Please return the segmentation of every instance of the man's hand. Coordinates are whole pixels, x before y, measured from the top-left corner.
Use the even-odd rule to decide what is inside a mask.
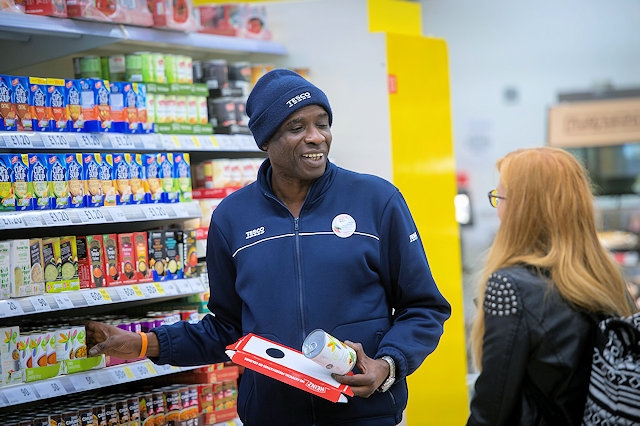
[[[389,364],[385,361],[381,359],[373,359],[368,357],[365,353],[360,343],[354,343],[346,340],[344,343],[354,349],[357,355],[356,366],[361,373],[352,375],[342,375],[332,374],[333,378],[340,383],[345,384],[350,386],[356,396],[367,398],[375,392],[387,378],[389,374]]]
[[[87,340],[88,352],[89,356],[96,356],[102,354],[108,355],[123,359],[137,359],[140,353],[142,344],[142,337],[136,333],[130,332],[111,325],[89,320],[85,325]]]

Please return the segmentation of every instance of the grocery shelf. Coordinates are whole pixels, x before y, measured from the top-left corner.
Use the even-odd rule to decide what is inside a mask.
[[[193,219],[200,218],[202,214],[198,202],[182,202],[171,204],[147,204],[89,208],[73,208],[54,210],[7,212],[0,213],[0,230],[48,227],[62,227],[78,225],[95,225],[147,221]]]
[[[34,296],[0,300],[0,318],[20,318],[26,315],[40,314],[50,312],[103,305],[107,305],[173,297],[182,297],[201,293],[206,290],[203,280],[199,277],[159,282],[153,282],[107,287],[85,289],[55,293],[46,293]]]
[[[147,379],[199,368],[201,366],[179,367],[167,365],[156,365],[146,359],[137,361],[70,374],[57,376],[52,378],[25,383],[4,386],[0,388],[0,408],[15,405],[34,402],[50,398],[59,397],[76,393],[89,391],[124,383]]]
[[[202,151],[206,152],[215,151],[262,152],[257,147],[252,136],[239,134],[231,135],[194,135],[182,134],[178,135],[160,134],[91,133],[51,132],[24,132],[0,131],[0,149],[24,150],[45,149],[52,151],[87,150],[114,150],[127,152],[136,151]]]

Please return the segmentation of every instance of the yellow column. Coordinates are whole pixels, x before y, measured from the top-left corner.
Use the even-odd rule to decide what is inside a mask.
[[[437,425],[443,426],[464,424],[468,415],[468,394],[466,384],[467,365],[466,358],[459,229],[455,219],[453,199],[456,193],[455,165],[453,148],[447,48],[445,40],[422,37],[421,32],[419,4],[400,0],[369,0],[370,32],[386,32],[390,114],[392,164],[393,180],[403,193],[411,209],[426,249],[434,276],[439,287],[452,306],[452,316],[445,325],[445,332],[437,349],[409,379],[409,401],[406,413],[407,426]]]

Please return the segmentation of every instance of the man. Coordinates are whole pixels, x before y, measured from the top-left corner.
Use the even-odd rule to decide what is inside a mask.
[[[408,398],[406,379],[436,347],[451,309],[433,280],[420,237],[405,201],[396,187],[381,178],[344,170],[327,161],[331,142],[332,109],[324,92],[294,72],[279,68],[264,75],[256,84],[245,105],[250,127],[258,147],[269,154],[258,174],[257,181],[225,198],[213,212],[208,238],[207,264],[211,295],[208,307],[213,312],[194,325],[184,322],[157,328],[140,336],[94,322],[87,324],[91,355],[105,353],[124,358],[134,358],[141,354],[141,347],[148,345],[146,355],[157,364],[196,365],[226,361],[225,347],[250,332],[299,350],[306,335],[318,327],[353,347],[358,357],[353,376],[334,376],[337,381],[350,385],[355,395],[346,403],[332,403],[247,369],[241,379],[238,400],[238,414],[245,425],[395,425],[400,422]]]

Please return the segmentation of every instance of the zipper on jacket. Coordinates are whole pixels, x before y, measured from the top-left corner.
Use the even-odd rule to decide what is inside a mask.
[[[301,329],[302,337],[301,335],[303,341],[305,337],[305,326],[304,303],[304,297],[302,277],[302,270],[301,259],[300,246],[299,223],[299,218],[294,218],[295,249],[296,256],[296,260],[298,289],[299,298],[300,320]]]

